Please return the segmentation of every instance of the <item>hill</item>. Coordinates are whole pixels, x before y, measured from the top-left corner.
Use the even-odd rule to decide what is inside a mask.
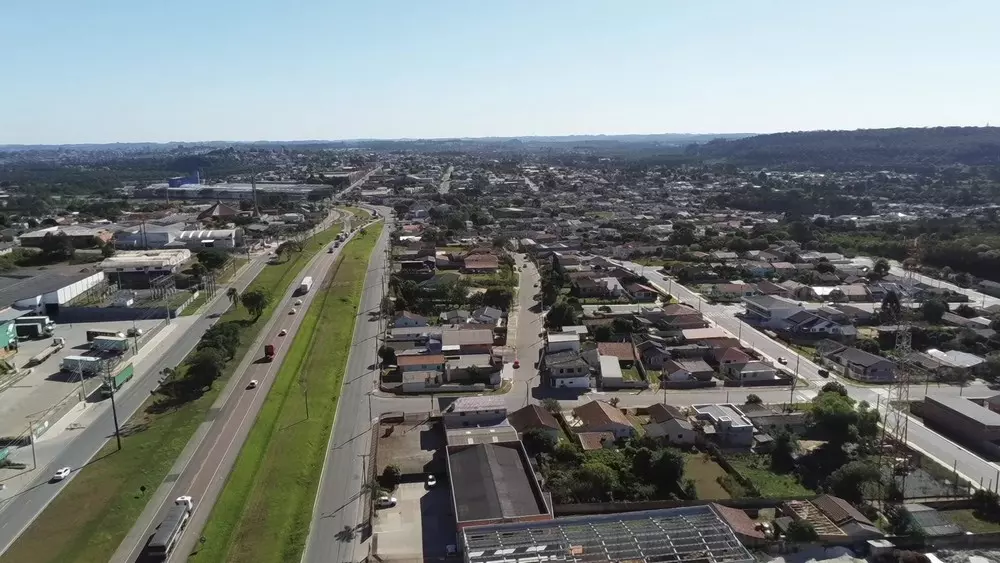
[[[970,165],[1000,165],[1000,127],[939,127],[935,128],[903,128],[844,131],[825,131],[795,132],[760,135],[734,140],[714,140],[707,143],[690,145],[686,152],[690,156],[708,160],[721,160],[739,165],[759,166],[776,168],[845,170],[861,168],[915,170],[929,167],[959,164]]]

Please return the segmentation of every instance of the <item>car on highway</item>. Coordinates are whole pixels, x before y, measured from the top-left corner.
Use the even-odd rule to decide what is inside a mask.
[[[293,308],[289,311],[289,315],[295,315],[297,312],[298,311],[294,308]]]
[[[295,306],[300,306],[303,304],[302,300],[296,300],[294,303]]]
[[[520,363],[519,360],[515,360],[513,363],[513,367],[514,369],[518,369],[520,367]]]
[[[376,501],[376,507],[381,509],[382,508],[387,508],[394,507],[397,502],[397,498],[386,495],[381,495]]]
[[[777,360],[780,364],[785,365],[789,362],[788,361],[787,359],[783,357],[779,357]]]
[[[437,482],[436,477],[432,474],[428,474],[426,480],[426,486],[429,488],[436,486]]]
[[[53,482],[57,482],[63,480],[70,475],[71,471],[71,467],[63,467],[56,471],[53,476],[51,480]]]
[[[828,378],[830,374],[828,370],[824,369],[819,369],[817,372],[821,377]]]
[[[258,385],[258,381],[256,380],[250,380],[246,388],[246,389],[250,390],[251,389],[255,389]]]
[[[216,318],[220,318],[222,315],[222,313],[212,313],[207,316],[207,318],[212,318],[212,319]]]
[[[278,334],[278,336],[283,336],[287,335],[287,329],[282,329]]]
[[[330,253],[334,253],[334,249],[333,247],[329,247],[327,252]]]

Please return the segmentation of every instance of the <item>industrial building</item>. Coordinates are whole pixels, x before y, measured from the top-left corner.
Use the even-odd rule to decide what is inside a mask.
[[[105,274],[98,269],[78,266],[49,266],[44,269],[22,269],[0,274],[0,305],[10,305],[17,309],[54,317],[58,315],[60,307],[105,281]]]
[[[462,550],[465,563],[521,563],[529,561],[565,561],[569,563],[648,561],[672,563],[749,563],[755,560],[736,537],[733,531],[711,506],[692,506],[670,509],[562,518],[546,521],[467,527],[461,533]]]
[[[147,198],[179,200],[253,201],[255,187],[258,200],[265,200],[272,195],[284,199],[305,201],[312,195],[316,194],[326,197],[333,195],[333,187],[326,184],[312,184],[269,182],[258,182],[254,185],[247,183],[230,183],[208,184],[187,183],[175,186],[165,183],[154,184],[136,191],[135,198]]]
[[[176,274],[184,263],[191,259],[192,255],[191,251],[187,249],[162,249],[160,250],[144,250],[122,251],[102,261],[100,265],[107,277],[107,282],[115,284],[124,289],[135,289],[150,288],[152,280],[164,276]]]
[[[89,248],[95,246],[98,239],[103,243],[111,240],[113,232],[105,226],[90,227],[82,225],[49,227],[20,235],[18,238],[22,247],[40,247],[43,241],[47,235],[58,236],[63,235],[67,237],[75,248]]]
[[[478,526],[502,522],[517,522],[547,520],[552,518],[551,501],[542,490],[520,441],[480,443],[447,446],[447,463],[457,527],[460,531],[465,526]]]

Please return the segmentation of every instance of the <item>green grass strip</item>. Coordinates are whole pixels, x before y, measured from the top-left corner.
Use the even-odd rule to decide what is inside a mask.
[[[355,323],[370,258],[382,228],[381,223],[351,241],[319,289],[322,293],[311,305],[222,492],[212,511],[203,534],[207,541],[190,560],[200,562],[281,562],[300,561],[308,534],[316,494],[345,373],[347,358],[352,345]],[[308,391],[308,408],[303,387]]]
[[[65,563],[107,563],[145,507],[151,493],[161,484],[171,467],[198,427],[206,418],[212,405],[292,283],[298,283],[300,273],[314,255],[326,249],[339,232],[339,227],[335,226],[309,239],[300,253],[294,253],[281,264],[266,266],[249,287],[266,289],[273,297],[273,303],[257,322],[248,323],[244,326],[238,351],[212,389],[197,399],[166,412],[151,412],[152,397],[125,426],[133,430],[123,440],[123,450],[117,451],[113,440],[97,454],[0,558],[0,563]],[[220,322],[250,320],[250,315],[241,309],[229,309]],[[147,495],[140,494],[140,486],[146,486]]]

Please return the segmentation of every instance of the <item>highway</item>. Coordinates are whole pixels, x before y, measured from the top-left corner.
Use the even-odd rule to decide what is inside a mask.
[[[439,185],[439,193],[443,194],[447,194],[450,190],[450,182],[451,176],[454,170],[454,166],[449,166],[445,173],[442,176],[441,181]]]
[[[732,306],[710,304],[698,294],[664,276],[656,269],[629,262],[619,262],[625,267],[645,276],[662,290],[699,309],[706,318],[716,325],[740,337],[742,341],[772,361],[782,357],[787,359],[787,367],[815,386],[822,386],[826,381],[837,380],[846,387],[850,396],[860,401],[866,401],[886,412],[885,403],[888,393],[888,388],[856,384],[852,380],[831,374],[829,380],[818,375],[819,367],[808,358],[772,339],[732,315]],[[907,442],[913,448],[934,458],[947,467],[954,467],[960,475],[974,483],[996,483],[1000,477],[1000,466],[984,459],[925,426],[918,420],[910,416],[907,426]],[[918,399],[924,395],[924,384],[910,386],[910,399]],[[954,394],[963,394],[963,389],[952,386],[940,386],[931,389]],[[978,385],[975,391],[969,390],[968,394],[982,396],[995,394]],[[886,418],[890,427],[895,427],[895,417],[902,416],[893,408]]]
[[[180,561],[195,548],[202,529],[265,399],[284,358],[317,291],[313,290],[297,296],[298,283],[293,283],[279,300],[274,313],[263,328],[213,407],[217,414],[202,425],[184,452],[194,452],[188,457],[183,454],[171,472],[177,479],[161,486],[138,521],[123,542],[112,561],[142,561],[144,547],[175,498],[184,495],[192,496],[196,505],[187,529],[175,548],[169,560]],[[343,245],[333,253],[319,251],[297,277],[313,276],[316,285],[320,284],[342,249]],[[275,344],[276,356],[273,362],[263,361],[263,346],[268,343]],[[258,380],[258,386],[250,391],[247,387],[250,380]],[[287,330],[287,336],[278,336],[280,330]],[[298,314],[289,314],[293,307],[298,310]],[[293,304],[300,299],[301,305]]]
[[[347,361],[344,380],[314,508],[314,513],[305,551],[302,560],[308,563],[344,562],[359,561],[365,554],[357,554],[361,534],[355,534],[353,541],[343,541],[339,535],[346,528],[357,529],[364,517],[361,493],[365,480],[364,472],[372,461],[366,457],[371,451],[372,429],[373,419],[388,405],[380,404],[380,411],[373,412],[371,392],[376,388],[378,372],[375,368],[380,331],[384,321],[370,319],[369,312],[379,311],[384,289],[388,279],[386,253],[392,228],[392,221],[389,208],[379,208],[380,214],[388,221],[372,254],[358,311],[352,345]],[[413,410],[415,404],[428,405],[425,398],[400,401],[399,406]]]

